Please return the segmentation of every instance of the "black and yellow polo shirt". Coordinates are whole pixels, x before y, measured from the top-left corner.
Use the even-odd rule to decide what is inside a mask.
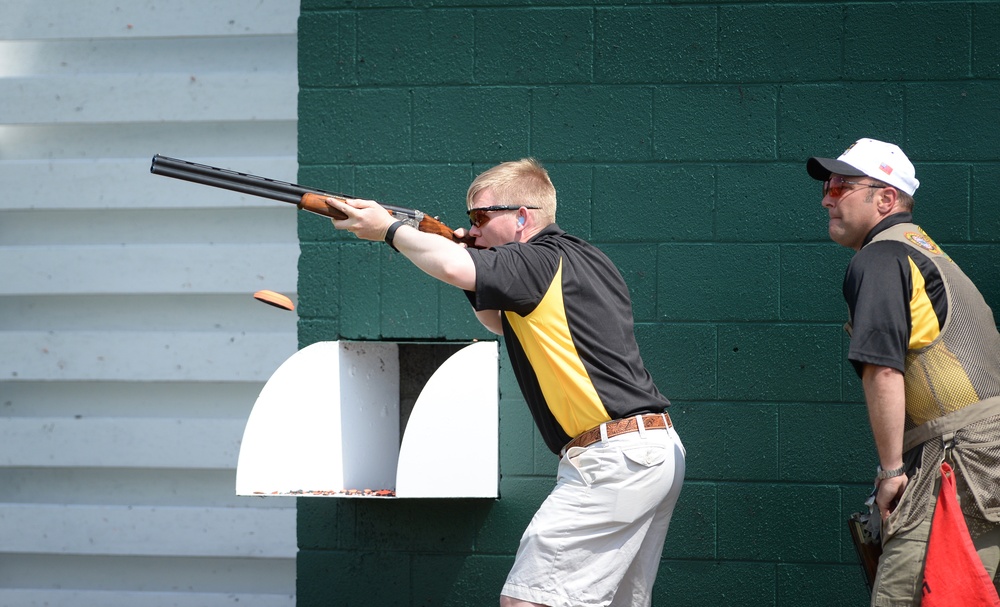
[[[853,258],[846,272],[843,289],[851,317],[851,338],[848,356],[860,377],[865,363],[894,368],[904,373],[906,397],[907,429],[989,398],[1000,396],[1000,339],[992,312],[973,283],[929,235],[913,223],[910,213],[898,213],[880,222],[867,237],[862,248]]]
[[[883,220],[868,235],[861,250],[852,258],[844,277],[843,294],[849,310],[852,328],[848,359],[852,362],[859,377],[865,363],[894,368],[904,373],[906,355],[910,348],[929,344],[939,334],[947,316],[947,301],[940,273],[927,256],[913,254],[905,244],[895,241],[871,242],[878,234],[895,225],[911,222],[912,216],[908,213],[897,213]]]
[[[573,437],[603,422],[642,413],[662,413],[670,402],[661,395],[643,364],[634,335],[633,318],[627,285],[613,263],[597,247],[566,233],[553,223],[527,242],[508,244],[486,250],[469,250],[476,267],[476,291],[467,293],[475,310],[501,310],[505,341],[519,386],[547,446],[556,454]]]

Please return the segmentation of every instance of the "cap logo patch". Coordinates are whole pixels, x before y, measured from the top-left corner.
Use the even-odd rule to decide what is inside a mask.
[[[882,171],[888,175],[889,175],[893,172],[893,168],[885,163],[881,163],[879,167],[881,171]]]

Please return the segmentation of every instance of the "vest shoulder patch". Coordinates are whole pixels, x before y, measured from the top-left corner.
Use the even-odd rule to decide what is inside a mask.
[[[940,255],[944,254],[941,249],[931,237],[921,230],[919,232],[909,231],[904,234],[905,238],[914,245],[933,254]]]

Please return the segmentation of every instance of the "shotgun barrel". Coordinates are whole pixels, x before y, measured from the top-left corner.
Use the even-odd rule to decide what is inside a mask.
[[[158,154],[153,157],[150,171],[154,174],[175,178],[209,186],[298,205],[306,194],[347,199],[355,197],[268,178],[164,156]],[[401,214],[412,216],[418,211],[389,205],[381,205],[394,215]],[[313,209],[304,209],[314,212]]]
[[[351,199],[355,197],[268,178],[164,156],[157,154],[152,157],[151,173],[204,185],[293,204],[300,209],[335,219],[345,219],[346,215],[326,204],[325,198]],[[392,215],[423,232],[436,234],[474,248],[474,239],[467,234],[462,238],[457,238],[452,230],[436,218],[425,214],[419,210],[379,203]]]

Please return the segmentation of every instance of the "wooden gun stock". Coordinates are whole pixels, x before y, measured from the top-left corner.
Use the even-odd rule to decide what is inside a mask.
[[[475,238],[467,234],[462,238],[456,237],[452,229],[436,218],[425,214],[419,211],[386,205],[381,205],[393,216],[406,221],[414,221],[420,231],[441,236],[466,245],[471,248],[476,248],[474,244]],[[320,194],[309,192],[303,195],[297,205],[300,209],[339,220],[348,218],[345,214],[327,205],[324,199],[332,197],[346,200],[351,197],[334,194]]]
[[[335,219],[345,219],[347,215],[328,206],[325,202],[326,198],[350,199],[354,197],[267,178],[158,155],[153,155],[151,173],[265,198],[295,204],[299,209]],[[393,216],[406,222],[424,232],[438,235],[473,248],[475,239],[467,234],[462,238],[456,237],[453,230],[436,218],[414,209],[389,205],[381,205]]]

